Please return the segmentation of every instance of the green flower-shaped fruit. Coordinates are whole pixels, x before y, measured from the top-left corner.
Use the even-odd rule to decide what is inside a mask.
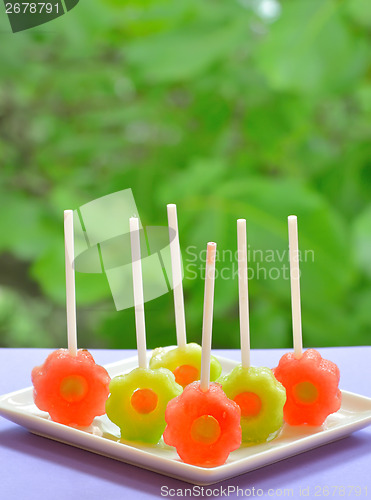
[[[111,381],[109,388],[111,393],[106,403],[106,411],[108,418],[121,429],[121,438],[127,440],[155,444],[159,441],[166,425],[165,418],[165,410],[168,402],[182,392],[182,388],[175,382],[174,376],[169,370],[163,369],[156,370],[140,368],[136,368],[127,374],[114,377]]]
[[[233,400],[240,406],[241,414],[242,442],[247,443],[257,443],[264,442],[274,437],[283,424],[283,409],[286,399],[286,392],[282,384],[278,382],[269,368],[265,367],[253,367],[245,368],[238,364],[227,376],[220,377],[218,381],[221,385],[228,398]]]
[[[174,373],[176,382],[184,388],[189,384],[200,379],[201,363],[201,346],[195,343],[189,343],[183,347],[179,347],[169,350],[160,347],[154,350],[149,363],[150,368],[154,369],[162,367],[168,369]],[[214,381],[221,375],[222,369],[218,360],[213,356],[211,356],[210,369],[210,381]]]

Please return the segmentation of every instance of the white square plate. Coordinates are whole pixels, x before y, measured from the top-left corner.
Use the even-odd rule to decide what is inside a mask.
[[[174,449],[161,442],[155,446],[136,445],[120,442],[120,430],[104,416],[97,417],[89,428],[74,428],[53,422],[48,418],[48,414],[37,409],[33,402],[33,388],[29,387],[0,397],[0,415],[26,428],[33,433],[144,468],[198,485],[206,485],[218,482],[264,466],[339,439],[371,424],[371,399],[349,392],[343,391],[341,409],[335,414],[329,416],[323,426],[319,427],[300,426],[296,427],[284,426],[280,436],[266,444],[244,447],[232,452],[224,465],[213,468],[205,468],[189,465],[180,461]],[[105,366],[111,377],[130,371],[137,366],[137,356]],[[234,361],[219,357],[224,373],[228,372],[238,363]]]

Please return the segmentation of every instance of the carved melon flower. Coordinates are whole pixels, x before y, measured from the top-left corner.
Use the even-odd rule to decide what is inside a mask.
[[[341,403],[341,392],[338,388],[340,373],[336,364],[328,360],[322,358],[318,351],[314,349],[309,349],[304,352],[300,358],[295,357],[293,352],[287,353],[281,357],[278,366],[274,369],[274,373],[277,379],[286,387],[287,399],[284,409],[284,418],[287,423],[291,425],[299,425],[306,424],[314,426],[319,426],[323,424],[328,415],[339,410]]]
[[[158,442],[166,426],[165,417],[165,410],[169,401],[181,393],[182,389],[175,381],[174,375],[168,370],[163,368],[154,370],[141,368],[137,368],[126,374],[114,377],[110,385],[110,395],[106,404],[107,417],[121,429],[121,438],[131,441],[136,441],[154,444]]]
[[[176,382],[184,388],[187,385],[195,381],[200,379],[201,361],[201,346],[195,343],[188,343],[183,347],[179,347],[169,350],[160,347],[154,350],[149,365],[152,369],[163,367],[168,369],[174,373]],[[215,381],[220,375],[222,370],[219,361],[213,356],[211,356],[210,365],[210,380]]]
[[[278,382],[269,368],[265,367],[252,367],[246,368],[241,365],[237,365],[229,374],[218,379],[218,381],[229,398],[233,400],[240,406],[241,412],[242,441],[246,443],[256,443],[263,442],[276,436],[283,424],[283,409],[286,399],[286,392],[282,384]]]
[[[48,356],[43,365],[33,368],[31,377],[34,388],[34,400],[36,405],[40,410],[48,412],[53,421],[67,425],[81,426],[85,427],[90,425],[95,417],[105,414],[105,403],[109,393],[110,376],[102,366],[96,364],[92,355],[86,350],[78,350],[76,356],[71,355],[67,349],[60,349],[53,352]]]
[[[165,417],[167,425],[163,436],[165,443],[176,448],[179,456],[184,462],[203,467],[213,467],[224,464],[231,451],[236,450],[241,444],[240,410],[238,405],[227,398],[220,385],[212,382],[207,391],[203,391],[200,386],[200,382],[196,381],[186,386],[182,394],[170,402],[167,407]]]

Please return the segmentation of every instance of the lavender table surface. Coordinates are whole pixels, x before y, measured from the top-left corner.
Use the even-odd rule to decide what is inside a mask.
[[[192,485],[44,438],[33,435],[21,427],[0,417],[0,500],[67,499],[138,499],[175,496],[236,498],[245,496],[265,498],[287,497],[291,498],[316,497],[349,498],[371,498],[371,426],[344,439],[302,454],[208,487],[197,487],[191,492]],[[341,371],[341,389],[371,397],[371,347],[319,348],[322,355],[338,364]],[[30,373],[33,366],[41,364],[50,351],[43,349],[0,349],[0,395],[30,386]],[[257,365],[275,366],[284,350],[256,350],[251,353],[252,364]],[[105,364],[133,356],[136,351],[91,350],[98,364]],[[220,350],[213,354],[239,360],[239,350]]]

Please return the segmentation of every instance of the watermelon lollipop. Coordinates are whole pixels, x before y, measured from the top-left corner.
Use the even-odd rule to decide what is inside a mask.
[[[130,218],[130,228],[135,315],[139,367],[126,374],[114,377],[110,384],[110,395],[106,403],[106,411],[108,418],[120,428],[122,439],[155,444],[159,441],[166,425],[165,418],[165,410],[168,402],[182,392],[182,388],[175,382],[175,378],[172,372],[164,368],[154,370],[147,368],[146,345],[144,306],[140,244],[139,222],[137,218]]]
[[[323,359],[317,351],[311,348],[302,353],[302,336],[300,298],[299,265],[297,221],[296,216],[289,216],[288,221],[289,232],[290,270],[292,306],[294,352],[285,354],[280,360],[278,365],[274,370],[275,377],[286,387],[287,399],[284,409],[284,420],[291,425],[297,425],[306,424],[314,426],[321,426],[329,415],[339,410],[341,403],[341,393],[338,387],[340,375],[339,369],[334,362]]]
[[[241,442],[240,411],[238,404],[228,399],[219,384],[210,382],[210,358],[212,323],[215,270],[215,259],[216,243],[208,243],[207,254],[203,327],[202,341],[201,380],[192,383],[186,387],[181,395],[169,402],[166,410],[165,417],[167,424],[163,437],[166,444],[175,446],[180,457],[184,462],[194,465],[205,467],[214,467],[223,464],[231,452],[239,447]]]
[[[89,426],[95,417],[105,414],[105,403],[109,393],[110,378],[107,372],[103,367],[96,364],[91,354],[85,350],[78,350],[75,356],[65,349],[60,349],[50,354],[42,366],[35,367],[32,371],[32,382],[34,386],[34,400],[37,407],[41,410],[48,412],[53,421],[67,425],[84,426]]]
[[[323,424],[329,414],[333,413],[339,410],[341,403],[341,391],[338,389],[340,374],[339,370],[336,364],[328,360],[322,358],[319,352],[314,349],[308,349],[302,354],[300,358],[296,358],[294,353],[286,353],[280,360],[278,365],[274,370],[276,378],[285,386],[287,395],[287,401],[284,408],[284,417],[286,422],[291,425],[298,425],[307,424],[315,426],[319,426]]]
[[[85,350],[77,350],[75,286],[75,278],[73,265],[74,255],[73,210],[65,210],[64,214],[65,240],[66,288],[67,312],[68,350],[60,349],[50,354],[42,366],[35,367],[32,371],[32,381],[34,388],[34,401],[38,408],[49,413],[51,419],[56,422],[68,425],[89,426],[95,417],[105,413],[105,402],[108,396],[110,377],[104,368],[96,364],[91,354]]]
[[[177,341],[178,347],[174,349],[168,350],[160,347],[154,350],[149,365],[153,369],[162,367],[167,368],[173,372],[177,383],[183,387],[196,380],[200,380],[201,360],[201,346],[195,343],[191,343],[187,344],[184,305],[184,299],[182,283],[181,256],[180,249],[176,205],[174,204],[167,204],[172,272]],[[221,375],[221,366],[218,360],[213,356],[211,356],[210,369],[210,378],[213,382]],[[172,237],[175,231],[175,238]]]
[[[242,364],[237,366],[228,374],[218,379],[226,395],[240,406],[241,414],[242,442],[247,443],[259,443],[275,438],[283,424],[283,409],[286,399],[285,389],[276,379],[270,369],[266,367],[255,368],[250,366],[250,342],[249,319],[248,292],[247,259],[246,221],[240,218],[237,222],[238,250],[240,331]]]

